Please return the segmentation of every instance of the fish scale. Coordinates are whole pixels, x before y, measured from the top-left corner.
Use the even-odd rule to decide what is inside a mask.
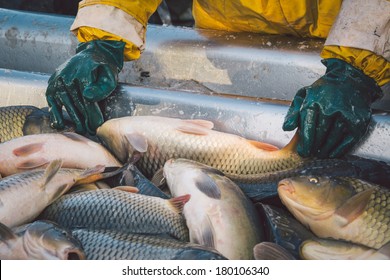
[[[194,244],[183,242],[170,238],[160,236],[126,233],[110,230],[100,230],[78,229],[71,232],[81,242],[86,253],[87,259],[94,260],[147,260],[151,259],[155,260],[186,259],[226,259],[217,252]]]
[[[146,177],[150,178],[162,167],[166,161],[172,158],[184,158],[200,162],[218,169],[230,178],[237,181],[250,182],[255,180],[265,172],[279,171],[281,169],[294,168],[298,166],[304,161],[292,148],[295,144],[295,139],[293,144],[281,150],[269,144],[249,140],[237,135],[212,130],[212,122],[201,120],[186,120],[153,116],[133,116],[109,120],[96,130],[98,136],[121,161],[125,161],[136,149],[130,143],[135,136],[144,138],[147,143],[147,148],[142,157],[137,164],[140,170]]]
[[[33,106],[9,106],[7,107],[0,108],[0,142],[4,142],[12,139],[18,137],[23,136],[23,127],[27,116],[36,110],[40,110]]]
[[[184,217],[179,213],[170,208],[168,200],[114,189],[103,189],[99,190],[67,194],[45,209],[39,218],[54,221],[66,228],[72,229],[77,228],[104,229],[117,230],[123,232],[141,233],[162,234],[166,234],[185,241],[189,240],[188,231],[185,222]]]

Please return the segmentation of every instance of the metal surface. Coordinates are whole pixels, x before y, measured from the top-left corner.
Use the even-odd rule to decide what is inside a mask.
[[[283,120],[288,108],[288,105],[261,102],[241,97],[230,97],[213,94],[204,94],[192,92],[168,90],[126,85],[122,84],[118,88],[115,94],[108,98],[105,107],[106,118],[128,116],[132,110],[134,115],[153,115],[184,118],[199,118],[214,121],[216,130],[238,134],[250,139],[264,141],[282,147],[291,139],[293,132],[285,132],[281,129]],[[0,69],[0,106],[28,104],[43,107],[47,106],[45,98],[45,92],[49,76],[40,74]],[[376,114],[373,118],[368,135],[354,153],[361,156],[385,161],[390,163],[390,114]]]
[[[282,36],[268,36],[246,33],[234,33],[186,28],[148,25],[146,50],[140,60],[126,63],[120,75],[120,81],[143,86],[187,90],[202,92],[213,92],[236,95],[271,98],[290,101],[299,88],[310,84],[324,73],[325,68],[320,62],[319,54],[323,44],[322,40],[306,40]],[[0,9],[0,68],[47,73],[51,73],[74,53],[78,41],[69,33],[69,28],[73,21],[73,17],[39,14]],[[390,112],[390,85],[385,90],[388,94],[374,106]]]

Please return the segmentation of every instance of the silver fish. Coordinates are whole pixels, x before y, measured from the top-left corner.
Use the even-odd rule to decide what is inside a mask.
[[[191,199],[184,207],[183,213],[186,219],[187,225],[190,231],[190,241],[196,243],[215,249],[229,259],[253,259],[253,247],[262,241],[262,232],[263,228],[260,224],[260,219],[253,204],[243,193],[238,186],[225,176],[219,171],[203,164],[184,159],[168,160],[164,166],[164,175],[170,190],[173,196],[180,196],[184,194],[191,194]]]
[[[171,238],[161,236],[126,233],[110,230],[75,229],[71,233],[80,240],[86,252],[87,259],[96,260],[186,260],[221,260],[225,259],[221,254],[214,250],[194,244],[184,242]]]
[[[80,260],[85,259],[85,254],[79,241],[72,236],[71,233],[63,229],[54,223],[47,221],[35,221],[35,222],[15,228],[12,230],[0,222],[0,260],[42,260],[46,259],[57,260]]]

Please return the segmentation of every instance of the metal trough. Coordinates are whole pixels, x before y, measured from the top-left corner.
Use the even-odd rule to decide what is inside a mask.
[[[105,116],[109,118],[127,115],[132,111],[136,115],[156,115],[186,118],[200,118],[214,121],[218,130],[239,134],[251,139],[269,142],[279,146],[285,145],[291,138],[293,132],[285,132],[281,129],[284,116],[288,108],[287,103],[299,88],[314,81],[326,70],[320,63],[319,53],[323,42],[319,40],[304,40],[275,36],[263,36],[245,33],[241,34],[173,27],[149,26],[147,36],[147,47],[142,59],[126,64],[120,76],[121,85],[117,89],[115,95],[107,100]],[[73,54],[77,43],[68,30],[74,18],[69,17],[13,11],[0,8],[0,106],[28,104],[44,107],[46,103],[44,94],[49,76],[57,67]],[[374,116],[367,136],[353,153],[361,156],[390,162],[390,151],[387,146],[390,141],[390,116],[384,111],[390,111],[389,101],[388,97],[375,105],[380,109]],[[384,91],[389,96],[389,86]]]

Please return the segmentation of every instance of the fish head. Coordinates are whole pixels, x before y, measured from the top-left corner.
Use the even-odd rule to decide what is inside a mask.
[[[97,136],[102,143],[123,163],[127,162],[132,154],[136,151],[142,153],[146,151],[147,147],[147,143],[145,137],[134,128],[131,125],[134,119],[130,117],[126,117],[124,118],[112,119],[102,124],[97,130]]]
[[[23,237],[24,249],[26,250],[27,256],[32,259],[48,259],[71,260],[82,260],[86,258],[81,243],[76,239],[69,232],[53,222],[45,221],[36,221],[25,227],[25,231]]]
[[[176,187],[181,188],[187,186],[188,188],[188,183],[191,182],[197,181],[197,178],[204,176],[203,172],[212,168],[204,164],[191,160],[180,158],[176,159],[171,159],[167,161],[164,165],[163,170],[163,174],[170,189],[173,194]]]
[[[331,215],[351,197],[355,194],[354,188],[346,184],[344,184],[336,178],[326,177],[304,176],[284,179],[278,183],[278,194],[282,201],[291,212],[302,222],[307,221],[307,219],[316,220],[326,219]]]
[[[51,126],[51,122],[49,113],[45,111],[41,110],[34,110],[31,114],[27,116],[22,129],[24,135],[40,134],[49,133],[58,133],[59,131]],[[64,123],[65,127],[60,131],[65,132],[75,132],[75,125],[69,120],[65,118]]]

